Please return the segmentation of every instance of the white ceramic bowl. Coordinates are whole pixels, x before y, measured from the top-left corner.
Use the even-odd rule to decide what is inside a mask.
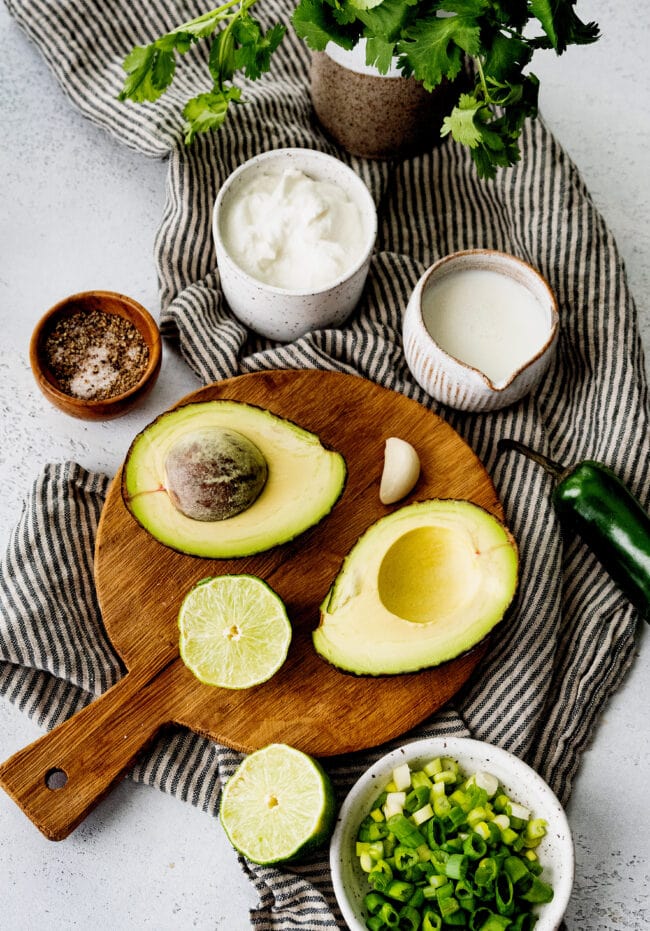
[[[556,796],[536,772],[515,756],[500,748],[468,738],[431,738],[408,743],[383,757],[363,774],[351,789],[340,810],[330,846],[330,863],[335,894],[340,908],[350,931],[365,931],[366,927],[362,905],[364,896],[370,889],[355,853],[356,836],[362,819],[369,813],[372,803],[391,777],[393,768],[405,761],[416,767],[435,757],[442,756],[453,758],[468,775],[480,770],[488,771],[497,777],[512,799],[531,809],[534,817],[546,818],[549,830],[537,850],[544,871],[542,878],[551,883],[555,895],[551,902],[537,907],[538,920],[534,931],[554,931],[559,927],[570,897],[574,875],[574,851],[572,837],[565,813]]]
[[[484,411],[499,409],[514,403],[529,393],[539,384],[551,361],[557,340],[559,321],[556,299],[547,282],[531,265],[511,255],[492,250],[467,250],[446,256],[427,269],[416,285],[405,312],[403,324],[403,338],[406,360],[415,379],[425,391],[442,403],[461,410]],[[542,312],[544,336],[531,356],[514,368],[505,379],[492,381],[484,372],[452,355],[438,344],[427,328],[423,316],[423,297],[430,286],[462,271],[491,271],[524,287],[535,300],[535,313]],[[504,332],[501,337],[504,342],[508,340],[508,333]],[[470,327],[466,329],[467,338],[471,337]],[[522,314],[528,310],[522,303]]]
[[[362,179],[342,161],[319,151],[299,148],[269,150],[240,165],[225,181],[218,194],[213,211],[213,233],[222,288],[226,301],[237,318],[253,331],[275,340],[290,341],[313,329],[338,326],[346,320],[360,299],[366,280],[377,233],[377,214],[374,200]],[[346,271],[323,287],[307,290],[290,290],[262,282],[240,267],[230,254],[223,236],[223,224],[229,205],[253,173],[266,170],[281,171],[286,168],[294,168],[313,178],[330,182],[343,190],[359,210],[363,233],[357,257]]]

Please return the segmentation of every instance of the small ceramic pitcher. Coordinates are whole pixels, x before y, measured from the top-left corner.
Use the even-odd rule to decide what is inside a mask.
[[[366,42],[362,39],[350,52],[330,42],[325,51],[314,53],[311,68],[311,94],[314,111],[324,129],[344,148],[352,154],[370,158],[407,157],[439,144],[442,121],[452,108],[457,91],[454,84],[445,81],[431,93],[413,78],[405,78],[395,65],[386,75],[365,64]]]

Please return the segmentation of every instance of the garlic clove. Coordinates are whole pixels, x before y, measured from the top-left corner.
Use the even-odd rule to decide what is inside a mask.
[[[396,437],[389,437],[385,442],[384,465],[380,486],[379,496],[382,504],[391,504],[406,496],[414,487],[419,477],[420,471],[420,460],[416,451],[410,443]]]

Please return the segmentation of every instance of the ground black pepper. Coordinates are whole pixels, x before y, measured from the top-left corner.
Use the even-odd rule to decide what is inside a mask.
[[[61,390],[66,394],[87,400],[99,400],[117,396],[133,387],[141,378],[148,364],[149,350],[142,336],[133,323],[119,315],[94,310],[87,312],[76,312],[59,320],[46,338],[44,349],[47,363]]]

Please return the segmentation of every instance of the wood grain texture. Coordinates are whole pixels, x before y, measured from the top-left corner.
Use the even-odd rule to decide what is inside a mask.
[[[276,370],[241,376],[206,387],[178,403],[226,398],[257,404],[318,434],[324,444],[342,452],[349,470],[345,490],[328,518],[293,541],[256,556],[215,561],[178,553],[157,542],[133,520],[122,502],[119,473],[111,485],[100,523],[95,556],[96,586],[107,634],[129,669],[123,680],[81,712],[0,766],[0,783],[48,837],[63,838],[133,762],[139,751],[166,725],[181,725],[246,753],[274,741],[287,742],[319,758],[376,746],[411,729],[448,701],[470,677],[485,653],[485,644],[440,667],[402,676],[358,677],[343,673],[323,661],[312,648],[311,633],[318,623],[319,607],[348,551],[370,524],[404,503],[434,497],[469,499],[502,518],[502,510],[489,476],[473,452],[448,424],[418,403],[357,376],[311,370]],[[255,574],[265,579],[285,602],[294,632],[287,662],[270,681],[248,690],[234,691],[202,685],[187,671],[178,654],[177,614],[185,593],[203,577],[234,572]],[[394,435],[411,442],[421,457],[422,472],[414,491],[401,503],[386,507],[378,501],[385,440]],[[44,789],[46,773],[59,767],[69,778],[63,790]]]

